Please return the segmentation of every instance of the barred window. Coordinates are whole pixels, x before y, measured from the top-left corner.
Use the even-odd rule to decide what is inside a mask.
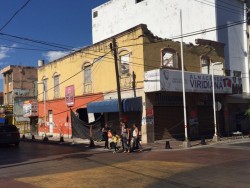
[[[92,91],[92,80],[91,75],[92,77],[91,72],[91,65],[88,61],[88,63],[85,63],[83,66],[83,92],[86,93],[91,93]]]
[[[59,83],[60,85],[59,80],[59,75],[55,75],[54,78],[54,98],[59,98],[60,96]]]
[[[90,66],[85,66],[84,69],[84,83],[91,83],[91,66],[89,65]]]

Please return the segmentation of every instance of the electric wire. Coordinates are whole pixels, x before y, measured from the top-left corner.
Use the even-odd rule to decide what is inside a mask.
[[[18,13],[28,5],[31,0],[27,0],[25,4],[18,9],[13,15],[0,29],[1,32],[14,18]]]
[[[213,7],[226,11],[234,14],[239,14],[238,9],[236,10],[234,6],[234,9],[228,7],[223,5],[215,4],[212,2],[204,0],[203,1],[197,0],[193,0],[202,4],[203,4]],[[242,8],[241,10],[243,10]]]
[[[0,49],[2,46],[3,48],[16,49],[21,50],[36,51],[45,51],[46,52],[53,51],[57,52],[59,50],[46,49],[48,50],[44,49],[40,49],[30,48],[25,48],[12,46],[0,45]]]
[[[234,5],[236,4],[229,3],[227,0],[227,2],[223,0],[216,0],[219,1],[230,6],[230,7],[234,7],[235,8],[236,7],[240,9],[242,9],[242,7],[238,6]]]
[[[1,38],[0,36],[0,40],[9,41],[10,42],[14,42],[16,44],[22,44],[22,45],[35,47],[41,49],[41,51],[47,50],[50,51],[56,51],[54,49],[44,48],[36,45],[30,44],[25,43],[20,41],[9,39],[5,38]],[[8,46],[8,48],[11,48],[13,46]]]
[[[85,69],[81,69],[81,70],[69,77],[58,84],[50,88],[45,91],[46,92],[64,83],[77,75],[83,71]],[[112,51],[110,51],[101,56],[98,57],[100,58],[96,58],[96,60],[92,63],[94,64],[104,57]],[[42,94],[44,93],[40,93],[39,95],[38,93],[38,96]]]

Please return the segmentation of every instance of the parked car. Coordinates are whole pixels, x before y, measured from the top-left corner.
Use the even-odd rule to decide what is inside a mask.
[[[18,128],[14,125],[1,125],[0,128],[0,144],[15,144],[13,145],[18,146],[20,141],[20,134]]]

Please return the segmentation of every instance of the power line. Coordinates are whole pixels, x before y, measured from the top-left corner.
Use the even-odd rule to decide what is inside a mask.
[[[241,9],[243,8],[239,6],[235,6],[235,4],[229,3],[223,0],[216,0],[219,1],[232,7],[236,7],[240,9]]]
[[[69,48],[70,46],[54,43],[47,42],[34,39],[27,38],[13,35],[8,34],[4,33],[0,33],[0,35],[6,36],[26,41],[40,44],[52,47],[59,48],[61,49],[59,50],[50,50],[53,51],[67,51],[72,53],[77,52],[79,52],[83,50],[83,48],[75,48],[71,46],[71,48]],[[94,54],[84,52],[86,54],[97,56],[99,56]],[[101,51],[97,51],[88,49],[88,51],[96,52],[100,52]],[[9,40],[11,39],[5,39],[1,38],[4,40]],[[26,45],[30,45],[31,44],[24,44]],[[11,41],[15,42],[17,41],[13,41],[13,40]],[[21,42],[17,42],[18,43],[19,43]],[[23,44],[25,43],[21,43],[22,44]],[[84,48],[86,48],[85,46]]]
[[[76,52],[80,50],[79,49],[75,50],[72,50],[73,46],[72,48],[67,48],[70,46],[60,44],[47,42],[43,41],[36,40],[34,39],[26,38],[18,36],[8,34],[4,33],[0,33],[0,35],[8,36],[9,37],[16,38],[20,40],[24,40],[27,41],[41,44],[58,48],[60,48],[66,51]],[[187,37],[196,35],[209,32],[226,28],[241,24],[245,23],[246,21],[243,20],[243,21],[234,22],[230,24],[223,25],[216,27],[206,29],[193,32],[187,33],[182,36],[180,35],[173,37],[172,37],[167,40],[172,39],[178,39],[182,37]],[[163,42],[166,40],[163,40],[154,42],[155,43],[159,42]],[[127,45],[129,46],[125,46],[123,47],[128,47],[132,45]],[[143,45],[141,44],[136,44],[139,45]],[[92,50],[95,52],[97,51]],[[80,51],[82,50],[81,48]],[[144,44],[146,44],[145,42]]]
[[[0,46],[1,47],[12,49],[26,50],[33,51],[57,51],[59,50],[55,50],[49,49],[48,50],[42,49],[28,48],[17,47],[13,46],[9,46],[1,45]]]
[[[38,47],[42,50],[54,51],[54,49],[42,48],[36,45],[29,44],[15,40],[5,38],[1,38],[0,36],[0,40],[8,41],[13,42],[19,44],[26,45],[27,46]]]
[[[46,92],[62,84],[63,83],[64,83],[77,75],[83,71],[85,69],[82,69],[73,75],[69,77],[60,83],[50,88],[45,91]],[[92,65],[99,61],[99,60],[103,58],[108,54],[112,51],[110,51],[101,56],[98,57],[100,58],[96,58]],[[40,95],[44,93],[39,93],[41,94],[37,94]]]
[[[202,4],[203,4],[213,7],[226,11],[231,13],[238,14],[239,14],[238,10],[227,7],[227,6],[215,4],[212,2],[204,0],[203,1],[197,0],[193,0]]]
[[[20,11],[26,7],[31,0],[28,0],[25,4],[18,9],[13,15],[0,29],[1,32],[14,18]]]
[[[222,25],[215,27],[205,29],[192,32],[181,35],[176,35],[178,36],[171,37],[167,39],[162,39],[157,41],[141,43],[140,44],[136,44],[128,45],[120,47],[119,48],[135,46],[142,45],[146,45],[154,43],[160,43],[165,42],[171,40],[180,39],[182,37],[184,38],[197,35],[199,34],[206,33],[227,28],[243,24],[247,22],[248,20],[249,19],[245,20],[244,20],[233,22],[229,24]],[[130,39],[133,40],[135,39]]]
[[[183,36],[179,35],[178,37],[173,37],[171,38],[172,40],[181,38],[181,37],[185,38],[183,37],[188,37],[204,33],[206,33],[214,31],[223,29],[231,27],[238,25],[240,25],[247,22],[247,20],[243,20],[235,22],[234,22],[227,24],[216,27],[205,29],[201,31],[198,31],[184,34]]]
[[[206,29],[205,31],[198,31],[190,33],[184,34],[184,38],[185,37],[196,35],[204,32],[210,32],[216,30],[223,29],[229,27],[230,27],[244,23],[246,22],[244,21],[237,21],[239,22],[234,22],[230,24],[223,25],[216,28],[216,27]],[[162,40],[160,41],[152,42],[140,44],[130,45],[119,47],[118,48],[128,47],[133,46],[142,45],[146,45],[159,42],[164,42],[167,40]],[[61,83],[59,85],[63,83],[70,79],[78,74],[84,70],[82,70],[78,72],[72,76],[65,80]],[[110,51],[109,52],[103,55],[104,56],[100,56],[99,55],[100,59],[106,56]],[[149,67],[156,68],[160,68],[158,67],[147,65]],[[54,88],[54,87],[59,86],[57,85],[53,87],[47,90],[47,91]],[[138,64],[138,65],[145,66],[145,65]],[[112,58],[108,58],[106,59],[110,59]],[[99,60],[99,58],[96,59]],[[96,61],[93,63],[94,64]],[[81,51],[80,49],[79,51]],[[94,55],[93,53],[92,55]],[[176,38],[177,40],[177,37]]]
[[[36,43],[46,45],[48,46],[57,48],[66,50],[71,51],[76,51],[71,49],[74,47],[70,48],[68,46],[55,43],[51,43],[47,42],[34,39],[27,38],[13,35],[4,33],[0,33],[0,35],[1,35],[9,37],[23,40]]]

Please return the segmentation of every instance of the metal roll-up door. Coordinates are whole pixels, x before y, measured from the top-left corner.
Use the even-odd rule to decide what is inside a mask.
[[[175,106],[170,107],[162,106],[155,106],[154,109],[154,124],[155,136],[155,140],[159,140],[173,138],[180,138],[184,137],[184,125],[183,121],[184,117],[183,112],[183,107]]]
[[[199,135],[201,136],[205,136],[212,135],[214,132],[214,124],[213,107],[211,106],[198,106],[198,113],[199,129]]]

